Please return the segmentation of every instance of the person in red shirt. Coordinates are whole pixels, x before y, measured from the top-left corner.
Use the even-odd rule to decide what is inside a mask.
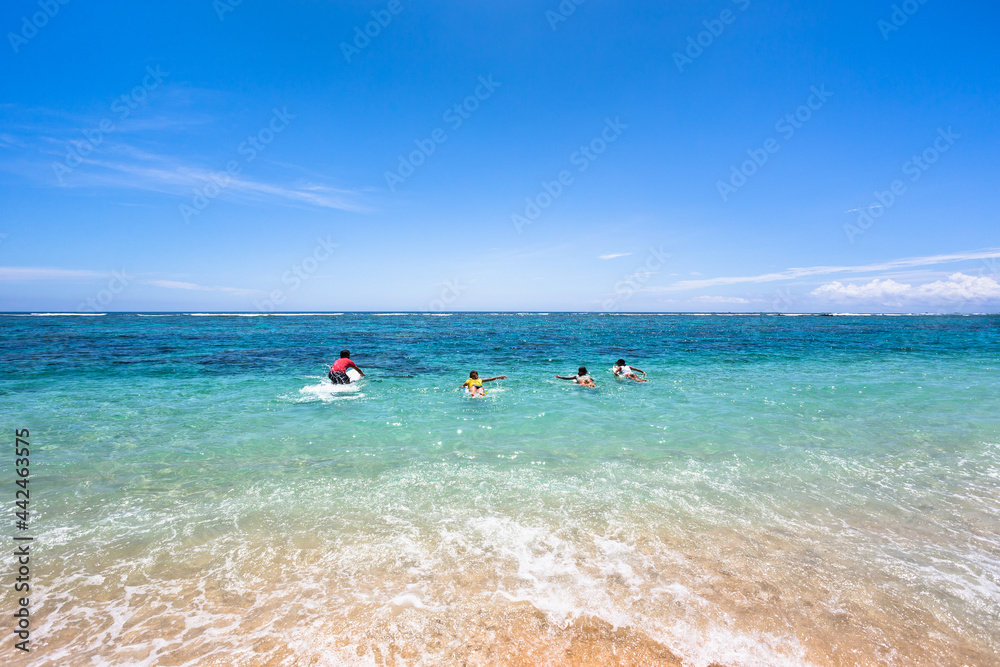
[[[346,372],[348,368],[354,368],[363,378],[365,375],[361,370],[350,358],[350,350],[342,350],[340,353],[340,358],[331,366],[328,376],[332,383],[337,384],[349,384],[351,381]]]

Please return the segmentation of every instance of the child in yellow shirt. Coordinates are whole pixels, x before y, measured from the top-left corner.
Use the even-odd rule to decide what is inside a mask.
[[[472,371],[468,379],[460,387],[467,389],[471,397],[472,396],[485,396],[485,390],[482,386],[484,382],[489,382],[500,379],[507,379],[505,375],[488,378],[480,379],[477,371]]]

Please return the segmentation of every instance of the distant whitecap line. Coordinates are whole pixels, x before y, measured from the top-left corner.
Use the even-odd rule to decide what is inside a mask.
[[[28,314],[13,315],[16,316],[27,317],[44,316],[48,316],[52,317],[57,316],[69,316],[92,317],[108,315],[106,313],[32,313]]]
[[[313,316],[339,316],[344,314],[343,312],[333,313],[310,312],[304,313],[186,313],[164,314],[150,314],[136,313],[135,315],[139,317],[173,317],[182,316],[205,317],[290,317]]]

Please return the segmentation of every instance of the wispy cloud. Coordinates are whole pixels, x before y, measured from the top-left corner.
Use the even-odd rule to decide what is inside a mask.
[[[138,284],[144,284],[169,289],[174,289],[198,291],[209,291],[224,292],[238,294],[251,294],[256,292],[253,290],[221,286],[205,286],[193,283],[187,282],[168,280],[146,280],[142,281],[138,281]]]
[[[0,133],[0,148],[8,148],[16,146],[19,147],[23,147],[25,144],[12,135],[5,133]]]
[[[701,280],[691,280],[679,281],[668,285],[646,288],[651,292],[668,292],[692,290],[715,286],[748,283],[761,283],[781,281],[813,276],[829,275],[839,273],[866,273],[965,261],[1000,257],[1000,249],[981,250],[921,257],[906,258],[871,264],[851,266],[824,266],[791,268],[781,272],[752,276],[720,277]]]
[[[691,299],[693,302],[713,304],[746,304],[751,302],[744,298],[738,297],[716,296],[698,296]]]
[[[0,170],[49,185],[67,188],[100,188],[156,192],[190,200],[195,190],[213,182],[224,171],[227,161],[237,158],[235,146],[230,154],[219,155],[217,165],[213,159],[191,154],[169,154],[182,143],[175,141],[178,131],[208,133],[218,118],[198,108],[203,103],[218,103],[218,93],[176,85],[157,90],[157,114],[150,109],[135,112],[120,122],[115,119],[113,132],[102,133],[96,149],[81,150],[85,136],[82,131],[93,131],[112,113],[107,109],[98,109],[90,113],[72,113],[55,109],[18,107],[4,125],[0,143]],[[312,173],[305,166],[268,161],[271,172],[278,175],[245,172],[231,179],[218,196],[222,199],[313,207],[363,213],[373,210],[364,204],[362,190],[342,188],[327,184],[325,175]]]
[[[87,160],[86,164],[95,166],[105,170],[100,173],[84,173],[82,179],[66,179],[70,185],[90,186],[97,185],[136,189],[189,196],[193,188],[210,183],[217,171],[175,163],[167,159],[137,151],[128,151],[135,162],[95,159]],[[289,201],[312,206],[355,212],[365,212],[371,209],[352,200],[358,192],[312,183],[298,185],[272,184],[246,178],[232,177],[220,197],[242,196],[256,200]]]
[[[83,279],[106,278],[107,274],[95,271],[40,267],[0,267],[0,282],[14,282],[48,280],[78,280]]]
[[[0,267],[0,282],[14,282],[60,280],[65,281],[107,279],[115,274],[97,271],[44,267]],[[207,286],[189,282],[159,279],[137,279],[129,274],[122,270],[120,275],[128,284],[145,285],[167,289],[222,292],[237,294],[255,294],[256,290],[223,286]]]
[[[598,259],[604,260],[608,260],[620,257],[628,256],[633,253],[612,253],[614,254],[601,255]]]

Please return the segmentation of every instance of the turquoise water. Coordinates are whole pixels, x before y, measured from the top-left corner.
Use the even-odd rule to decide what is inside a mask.
[[[104,316],[3,316],[0,394],[8,427],[32,430],[34,528],[40,544],[34,663],[217,664],[370,663],[426,664],[569,663],[579,645],[641,659],[663,647],[690,665],[861,664],[997,664],[1000,642],[1000,317],[883,317],[506,314],[352,314],[267,317],[111,314]],[[325,372],[344,346],[369,377],[355,386],[334,388]],[[490,384],[486,399],[470,399],[457,390],[470,371],[510,378]],[[619,356],[649,373],[645,384],[615,379],[608,370]],[[599,386],[591,390],[556,379],[587,365]]]

